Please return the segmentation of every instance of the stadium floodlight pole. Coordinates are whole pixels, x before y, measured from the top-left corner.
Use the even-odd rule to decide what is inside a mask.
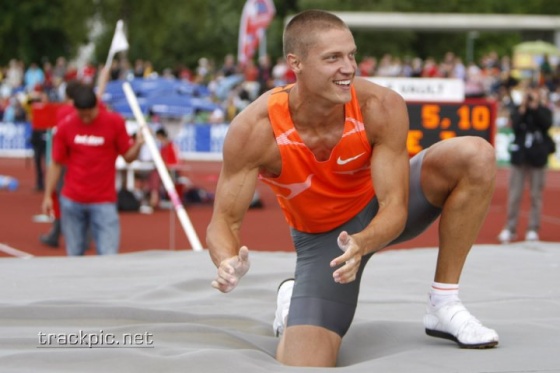
[[[155,164],[156,168],[175,210],[190,243],[194,251],[202,251],[203,249],[196,232],[178,195],[167,168],[163,160],[150,130],[141,111],[135,94],[128,82],[123,82],[123,88],[124,92],[138,124],[141,130],[147,145]]]

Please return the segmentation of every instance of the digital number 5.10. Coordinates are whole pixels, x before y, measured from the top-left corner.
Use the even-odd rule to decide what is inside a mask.
[[[457,130],[468,130],[473,129],[479,131],[485,131],[490,127],[491,121],[491,113],[489,107],[484,105],[468,105],[464,104],[459,107],[456,112],[457,126]],[[422,106],[421,116],[422,118],[422,126],[427,129],[437,129],[438,127],[442,129],[449,129],[453,124],[455,118],[443,117],[442,119],[441,110],[441,105],[437,104],[427,104]]]

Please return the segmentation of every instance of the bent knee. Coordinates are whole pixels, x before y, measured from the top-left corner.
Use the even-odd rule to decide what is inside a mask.
[[[424,159],[422,174],[422,188],[428,200],[435,206],[441,206],[442,200],[453,189],[460,184],[474,186],[479,190],[493,188],[496,172],[496,164],[495,151],[492,145],[482,138],[474,136],[458,137],[442,141],[429,148]]]
[[[464,176],[486,179],[492,179],[495,177],[496,167],[495,149],[489,142],[482,138],[477,136],[463,136],[446,140],[438,143],[433,147],[433,151],[428,158],[435,168],[440,170],[446,169],[452,172],[458,171]]]
[[[300,325],[287,328],[278,347],[276,359],[283,364],[291,366],[324,367],[334,367],[336,364],[341,343],[341,337],[337,334],[331,331],[321,327],[306,325]]]
[[[457,150],[460,152],[461,166],[467,176],[478,182],[485,183],[494,181],[496,173],[496,157],[494,147],[487,141],[479,136],[463,137],[464,144]]]
[[[484,162],[491,161],[495,161],[495,150],[493,146],[488,141],[481,137],[475,136],[467,136],[459,138],[463,143],[459,149],[459,150],[474,159],[479,159]],[[494,162],[492,162],[492,166],[494,166]]]

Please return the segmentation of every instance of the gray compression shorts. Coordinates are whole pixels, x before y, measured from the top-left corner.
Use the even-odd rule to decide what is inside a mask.
[[[339,284],[334,282],[333,275],[334,269],[330,267],[330,261],[342,254],[337,242],[337,238],[341,231],[346,231],[351,235],[364,229],[371,221],[379,209],[377,198],[374,198],[366,207],[351,220],[332,231],[316,234],[307,233],[292,229],[291,233],[297,254],[297,260],[295,274],[295,283],[289,312],[287,325],[311,325],[320,326],[335,332],[342,337],[347,331],[352,321],[356,308],[361,277],[366,264],[372,254],[368,254],[362,258],[361,264],[356,280],[348,284]],[[410,181],[408,217],[404,231],[390,245],[411,239],[419,235],[439,217],[441,210],[428,202],[421,189],[420,177],[422,162],[425,152],[423,150],[410,160]]]

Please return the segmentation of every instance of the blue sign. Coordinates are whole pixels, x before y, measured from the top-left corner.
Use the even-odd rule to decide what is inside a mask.
[[[30,123],[26,122],[18,122],[14,123],[8,122],[0,122],[0,156],[23,156],[28,154],[32,148],[29,141],[31,136],[32,129]]]
[[[224,141],[228,126],[227,124],[184,124],[179,131],[174,137],[174,141],[181,153],[211,153],[217,156],[221,156]]]
[[[178,132],[173,138],[183,158],[197,159],[199,154],[203,158],[209,157],[213,159],[220,159],[223,147],[224,140],[229,126],[226,124],[183,124]],[[16,123],[0,122],[0,156],[9,156],[20,157],[27,156],[32,152],[32,148],[29,142],[32,130],[30,123]],[[132,122],[127,122],[127,127],[132,126]],[[129,128],[131,133],[137,129]]]

